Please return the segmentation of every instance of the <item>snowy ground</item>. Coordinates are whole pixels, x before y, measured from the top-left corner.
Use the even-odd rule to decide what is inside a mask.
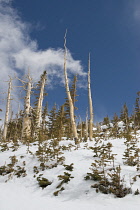
[[[92,163],[94,159],[92,150],[85,148],[86,143],[81,143],[81,147],[76,151],[73,147],[71,151],[64,151],[65,160],[65,164],[69,164],[74,163],[74,168],[72,172],[67,171],[74,177],[68,184],[65,184],[65,190],[63,191],[56,197],[52,194],[56,191],[56,187],[60,182],[57,176],[64,174],[65,170],[64,166],[58,165],[57,167],[40,172],[40,174],[43,173],[43,177],[47,178],[48,180],[52,181],[52,184],[42,190],[38,185],[36,178],[34,178],[33,167],[35,166],[39,166],[39,162],[35,156],[27,153],[27,146],[21,144],[17,151],[12,152],[12,149],[4,152],[0,152],[0,166],[7,164],[10,162],[9,156],[16,155],[17,159],[20,161],[16,164],[22,166],[22,162],[26,160],[26,167],[27,177],[18,178],[14,176],[10,178],[7,182],[4,182],[8,179],[8,175],[4,176],[0,176],[0,210],[64,210],[68,209],[78,210],[76,209],[84,210],[88,209],[90,210],[94,209],[98,210],[102,210],[106,209],[111,210],[121,210],[125,209],[129,210],[131,209],[136,210],[140,209],[140,195],[136,195],[130,194],[123,198],[116,198],[111,194],[106,194],[96,193],[94,189],[90,187],[93,181],[85,181],[84,178],[88,172],[90,172],[91,163]],[[136,167],[127,166],[123,164],[123,160],[122,159],[125,148],[124,139],[111,139],[107,140],[113,144],[113,153],[117,154],[115,162],[115,166],[121,165],[122,169],[122,176],[124,176],[125,182],[127,187],[130,187],[131,178],[140,172],[136,172]],[[132,188],[133,192],[138,188],[140,191],[140,178],[133,184]],[[34,154],[38,146],[37,145],[33,145],[29,148]],[[67,140],[59,142],[62,144],[67,145],[74,142],[70,141],[65,141]],[[94,146],[94,142],[88,142],[88,146]],[[25,156],[22,159],[21,156]]]

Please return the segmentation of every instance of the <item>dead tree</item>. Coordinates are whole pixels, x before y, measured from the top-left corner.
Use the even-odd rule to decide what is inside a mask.
[[[64,37],[64,73],[65,83],[66,91],[69,103],[70,111],[70,117],[72,129],[72,133],[75,140],[76,140],[77,142],[78,138],[77,130],[74,116],[74,107],[72,99],[69,88],[68,80],[67,71],[66,65],[67,55],[66,39],[66,36],[67,30]]]
[[[27,86],[26,90],[26,94],[24,102],[24,113],[22,125],[22,139],[25,138],[27,138],[31,136],[31,119],[30,114],[31,108],[30,101],[32,86],[32,79],[29,74],[27,76],[28,82],[27,82],[20,80],[21,82],[25,84],[25,86]]]
[[[86,116],[86,124],[85,128],[86,126],[85,131],[85,137],[87,141],[88,137],[88,111],[87,109]]]
[[[44,90],[46,82],[46,76],[47,74],[45,70],[41,77],[40,86],[40,92],[37,104],[36,113],[36,127],[39,128],[40,128],[41,122],[42,111],[42,107],[44,96]]]
[[[4,129],[3,132],[3,139],[6,140],[7,134],[8,125],[9,117],[10,108],[11,94],[12,85],[12,81],[11,76],[8,83],[9,84],[7,98],[6,110],[5,115]]]
[[[93,110],[92,99],[91,94],[90,79],[90,55],[89,53],[88,67],[88,91],[89,105],[89,112],[90,116],[89,123],[89,139],[92,140],[93,134]]]

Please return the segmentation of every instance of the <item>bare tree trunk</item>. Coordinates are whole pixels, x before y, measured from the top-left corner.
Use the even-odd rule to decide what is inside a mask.
[[[36,109],[37,113],[36,122],[36,127],[39,128],[41,124],[41,119],[42,111],[42,107],[44,96],[44,91],[46,80],[46,71],[44,71],[44,72],[41,79],[41,87],[38,101],[37,106],[37,111]]]
[[[65,33],[64,42],[64,50],[65,48],[64,55],[64,70],[65,84],[67,95],[69,103],[70,111],[71,126],[72,126],[73,137],[76,139],[78,139],[78,137],[76,125],[74,117],[74,107],[70,92],[68,83],[68,79],[66,65],[67,50],[66,45],[66,35]]]
[[[6,109],[5,118],[4,126],[3,135],[3,139],[6,140],[7,134],[8,122],[9,118],[10,106],[11,94],[12,84],[12,80],[10,77],[8,90],[7,99]]]
[[[88,138],[88,111],[87,109],[86,116],[86,130],[85,128],[86,132],[85,130],[85,136],[87,140]]]
[[[90,79],[90,55],[89,53],[88,67],[88,90],[89,104],[89,111],[90,115],[89,126],[89,136],[90,140],[92,140],[93,134],[93,110],[92,99],[91,94]]]
[[[31,125],[30,110],[30,98],[32,86],[31,82],[32,80],[30,76],[28,74],[28,80],[26,94],[24,105],[24,115],[22,125],[22,138],[29,137],[31,136]]]

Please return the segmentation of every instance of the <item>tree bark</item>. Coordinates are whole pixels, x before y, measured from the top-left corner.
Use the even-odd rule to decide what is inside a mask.
[[[6,140],[7,134],[8,122],[9,118],[10,106],[11,94],[12,84],[12,80],[10,77],[8,90],[7,99],[6,109],[5,118],[4,126],[3,135],[3,139]]]
[[[90,115],[89,124],[89,139],[92,140],[93,134],[93,110],[92,99],[91,94],[90,79],[90,55],[89,53],[88,67],[88,91],[89,105],[89,111]]]
[[[88,111],[87,109],[86,116],[86,123],[85,136],[87,140],[88,138]]]
[[[30,98],[32,86],[31,82],[32,80],[30,76],[28,74],[28,79],[27,88],[25,100],[24,105],[24,113],[22,125],[22,138],[30,137],[31,135],[31,125],[30,110],[31,106],[30,105]]]
[[[71,126],[72,126],[73,137],[76,139],[78,139],[78,137],[76,125],[74,117],[74,107],[70,92],[68,83],[68,79],[66,65],[67,52],[66,41],[66,35],[65,33],[64,42],[64,71],[65,83],[66,91],[69,103],[70,111]]]
[[[37,110],[35,111],[37,111],[36,126],[38,129],[40,127],[41,123],[42,108],[43,101],[44,97],[44,91],[46,80],[46,72],[45,70],[43,76],[42,74],[41,83],[41,87],[38,101],[37,106]]]

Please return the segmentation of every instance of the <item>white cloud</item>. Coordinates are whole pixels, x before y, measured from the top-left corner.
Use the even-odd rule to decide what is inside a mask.
[[[8,79],[8,75],[12,76],[16,75],[20,77],[21,73],[23,75],[30,69],[31,74],[34,80],[38,80],[41,73],[45,70],[47,70],[49,83],[52,87],[54,82],[52,80],[54,77],[58,79],[58,85],[60,82],[63,83],[63,49],[47,49],[41,52],[38,48],[37,42],[31,39],[29,35],[29,25],[23,22],[17,14],[16,10],[11,7],[11,0],[0,0],[0,74],[0,87],[1,91],[7,90],[7,83],[3,82]],[[70,52],[68,52],[67,62],[67,66],[69,74],[79,74],[81,77],[86,75],[83,71],[80,61],[73,59]],[[6,103],[1,101],[0,108],[4,109]],[[13,97],[17,98],[16,92]],[[0,97],[3,98],[3,96]]]
[[[136,20],[140,20],[140,1],[139,0],[135,0],[131,3],[133,3],[133,11],[134,17]]]

